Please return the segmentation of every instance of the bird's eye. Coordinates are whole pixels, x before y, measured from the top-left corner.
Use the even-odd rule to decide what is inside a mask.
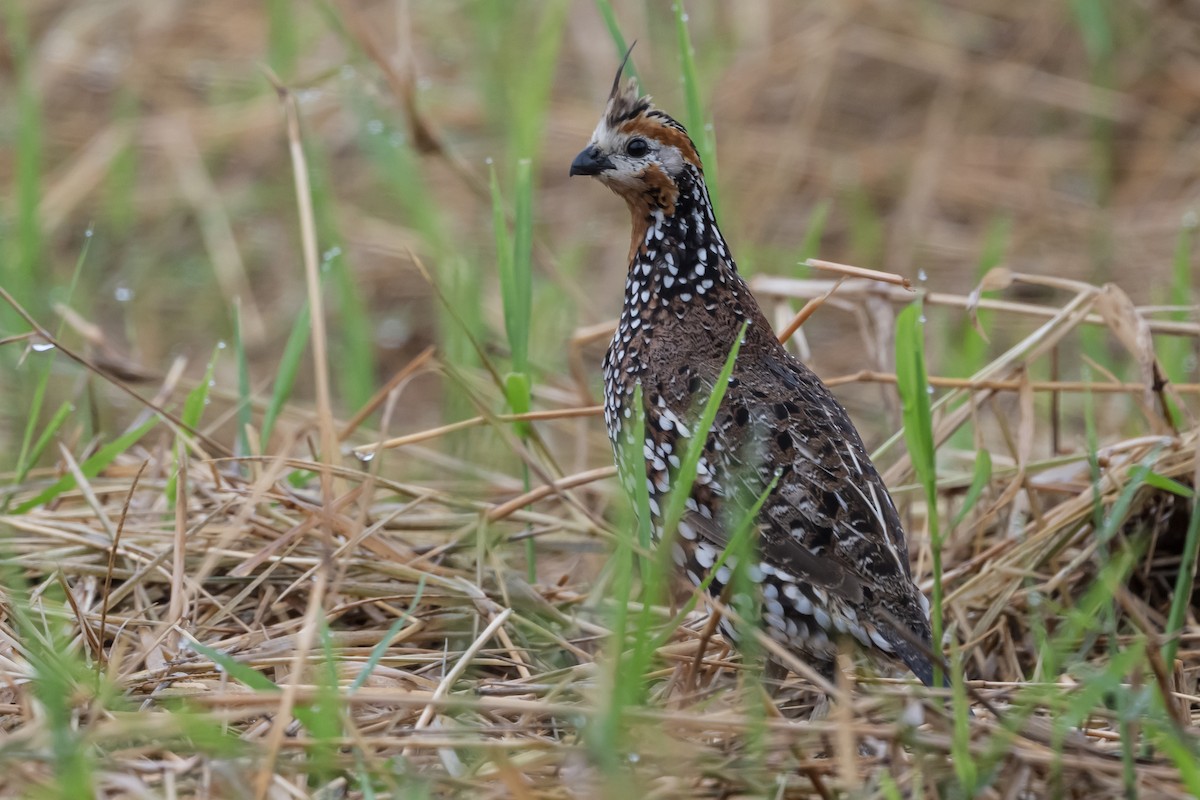
[[[649,146],[647,142],[644,138],[638,137],[629,141],[625,148],[627,155],[636,158],[646,155],[649,150]]]

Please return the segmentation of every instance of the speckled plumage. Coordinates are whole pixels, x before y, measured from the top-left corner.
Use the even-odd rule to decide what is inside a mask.
[[[655,532],[661,533],[660,510],[697,419],[745,320],[750,323],[714,425],[707,433],[704,455],[673,545],[674,560],[694,584],[703,579],[728,541],[732,498],[758,496],[776,474],[779,479],[758,516],[757,564],[747,570],[761,588],[764,631],[824,673],[831,674],[839,638],[852,638],[872,652],[902,660],[926,685],[932,681],[932,664],[909,640],[930,643],[927,603],[912,581],[903,530],[895,506],[844,409],[812,371],[781,346],[737,269],[715,219],[697,152],[683,127],[638,94],[634,80],[621,88],[618,75],[607,109],[588,146],[572,163],[571,174],[593,175],[627,201],[634,225],[621,321],[604,360],[604,417],[615,449],[641,439]],[[641,384],[647,430],[634,431],[632,403],[636,384]],[[731,578],[725,565],[718,570],[710,589],[718,594]],[[907,637],[893,629],[893,619],[908,628]],[[626,484],[643,477],[623,473]]]

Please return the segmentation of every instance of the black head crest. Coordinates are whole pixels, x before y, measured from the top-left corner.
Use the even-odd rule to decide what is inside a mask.
[[[637,45],[637,40],[634,40],[627,49],[623,58],[616,72],[610,94],[610,100],[616,98],[620,93],[621,78],[630,59],[633,48]]]
[[[636,40],[628,49],[615,75],[605,115],[607,124],[611,128],[615,128],[622,122],[633,118],[650,108],[650,99],[640,95],[636,78],[632,76],[623,88],[621,82],[625,68],[629,61]]]

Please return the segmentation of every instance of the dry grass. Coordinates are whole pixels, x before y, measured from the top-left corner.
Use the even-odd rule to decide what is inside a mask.
[[[328,465],[298,458],[212,458],[196,439],[180,473],[183,502],[172,510],[163,489],[173,469],[169,437],[130,449],[109,469],[45,506],[5,517],[11,562],[32,579],[27,601],[34,629],[68,646],[59,654],[86,666],[104,689],[77,684],[70,704],[82,741],[96,748],[96,782],[111,794],[132,787],[226,796],[247,785],[277,796],[311,791],[316,743],[353,779],[376,774],[398,757],[406,765],[393,790],[426,780],[434,793],[486,792],[528,797],[604,793],[625,782],[661,797],[761,790],[787,797],[880,786],[882,772],[904,793],[949,779],[955,733],[942,702],[900,682],[870,678],[838,696],[829,722],[805,722],[751,714],[739,660],[716,641],[700,650],[705,615],[693,613],[656,655],[650,703],[628,712],[628,775],[597,771],[580,731],[604,711],[607,574],[600,563],[605,541],[623,534],[601,520],[611,492],[608,469],[566,476],[547,489],[514,493],[518,481],[480,474],[479,467],[422,449],[445,429],[398,439],[365,464]],[[936,417],[939,439],[967,420],[1011,434],[1012,448],[992,451],[995,470],[974,507],[949,535],[943,553],[947,627],[977,700],[963,749],[1006,776],[994,785],[1036,795],[1121,795],[1121,739],[1139,735],[1115,709],[1089,708],[1080,727],[1056,730],[1055,721],[1115,652],[1139,648],[1141,656],[1121,681],[1147,681],[1166,701],[1161,720],[1189,739],[1200,721],[1200,662],[1193,605],[1175,663],[1164,664],[1160,654],[1189,509],[1176,495],[1149,487],[1138,492],[1107,543],[1094,525],[1096,500],[1109,512],[1139,466],[1194,487],[1198,429],[1100,441],[1098,481],[1092,482],[1086,449],[1038,455],[1051,426],[1031,415],[1037,398],[1083,387],[1031,385],[1025,357],[991,362],[976,382],[959,386],[963,404]],[[39,664],[21,624],[3,630],[10,751],[37,753],[53,736],[31,689]],[[1087,628],[1053,640],[1088,604],[1109,557],[1138,555],[1110,588],[1118,642]],[[1141,797],[1182,796],[1179,767],[1160,752],[1137,745],[1134,769]],[[1036,329],[1023,344],[1034,351],[1076,334],[1103,290],[1080,285],[1083,301],[1048,307],[1056,326]],[[535,428],[566,462],[597,442],[572,435],[582,408],[537,413]],[[192,750],[187,726],[173,718],[186,707],[241,741],[234,761]],[[970,478],[953,467],[970,457],[943,447],[943,516],[955,509]],[[291,710],[317,708],[335,698],[336,735],[321,740]],[[540,581],[527,584],[508,544],[528,535],[538,542]],[[4,779],[10,794],[49,778],[50,763],[31,758]],[[284,690],[247,687],[195,643],[262,674]],[[930,563],[919,503],[909,502],[917,574]],[[381,475],[401,460],[411,472],[427,465],[442,481],[403,483]],[[898,461],[888,475],[904,504],[907,469]],[[36,477],[9,497],[18,506],[47,483]],[[1056,651],[1070,663],[1066,673],[1046,672],[1043,660]],[[303,474],[328,475],[332,496],[322,501],[320,480],[288,481]],[[1015,419],[1001,393],[1021,396]]]
[[[626,221],[610,197],[564,180],[565,166],[590,131],[614,58],[592,5],[570,6],[538,154],[533,413],[505,411],[485,155],[508,177],[505,81],[520,78],[526,43],[480,5],[338,4],[295,13],[301,54],[271,61],[291,90],[276,94],[258,66],[278,31],[261,10],[233,2],[139,8],[40,1],[29,8],[32,82],[43,122],[35,291],[21,294],[23,249],[7,249],[3,288],[30,316],[2,316],[3,375],[20,397],[0,420],[0,444],[16,453],[29,418],[39,432],[62,399],[77,404],[32,472],[2,475],[3,601],[0,623],[0,796],[70,796],[82,786],[104,797],[834,797],[1183,797],[1200,786],[1200,605],[1190,577],[1176,590],[1200,468],[1196,394],[1200,316],[1176,270],[1179,224],[1195,200],[1200,58],[1191,10],[1172,3],[1115,5],[1104,12],[1116,49],[1083,45],[1096,31],[1066,3],[808,4],[688,5],[701,68],[713,83],[724,226],[779,330],[798,329],[793,343],[839,392],[869,437],[905,517],[921,586],[932,589],[929,508],[899,443],[892,320],[918,289],[929,317],[947,654],[967,678],[972,709],[848,658],[827,720],[805,721],[809,682],[793,675],[777,708],[763,696],[755,669],[713,636],[707,598],[671,632],[672,607],[650,610],[651,632],[669,635],[650,663],[645,698],[619,708],[613,683],[630,680],[611,635],[621,603],[614,545],[631,531],[594,404],[595,364],[617,306]],[[670,16],[647,4],[616,4],[626,32],[638,31],[643,73],[665,106],[678,107]],[[258,442],[288,330],[305,299],[318,312],[312,349],[270,441]],[[823,201],[833,200],[810,278],[789,269]],[[220,337],[247,353],[249,387],[226,356],[208,380],[201,367]],[[25,157],[12,130],[2,130],[0,176],[17,179]],[[78,292],[61,306],[86,225],[97,222]],[[94,472],[103,446],[149,420],[159,423]],[[5,230],[22,234],[20,190],[4,198]],[[20,58],[11,34],[0,63],[14,87]],[[408,162],[368,155],[381,134]],[[987,254],[999,218],[1010,233],[994,259]],[[365,321],[369,341],[357,352],[348,331]],[[31,389],[54,356],[45,396]],[[240,409],[251,410],[246,440],[237,434]],[[480,351],[441,305],[456,309]],[[74,485],[39,501],[65,475]]]

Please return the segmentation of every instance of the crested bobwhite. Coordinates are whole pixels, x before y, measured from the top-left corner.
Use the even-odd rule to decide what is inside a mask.
[[[569,174],[593,176],[625,200],[632,215],[632,236],[623,312],[603,364],[605,422],[615,450],[644,438],[645,470],[656,537],[662,537],[660,509],[704,401],[711,392],[744,321],[749,324],[714,426],[706,432],[706,446],[673,547],[675,562],[698,585],[730,539],[728,525],[735,484],[758,483],[749,496],[759,495],[776,475],[779,480],[758,514],[757,563],[747,571],[760,586],[765,632],[824,674],[832,675],[839,639],[854,638],[871,652],[902,660],[927,686],[932,680],[932,663],[915,641],[931,646],[928,603],[912,581],[904,532],[894,504],[846,412],[813,372],[781,346],[738,270],[715,219],[698,153],[685,128],[638,93],[636,79],[621,87],[622,64],[603,115],[587,147],[572,162]],[[636,384],[641,383],[646,431],[634,431],[632,408]],[[720,569],[709,589],[718,594],[730,579],[728,569]]]

